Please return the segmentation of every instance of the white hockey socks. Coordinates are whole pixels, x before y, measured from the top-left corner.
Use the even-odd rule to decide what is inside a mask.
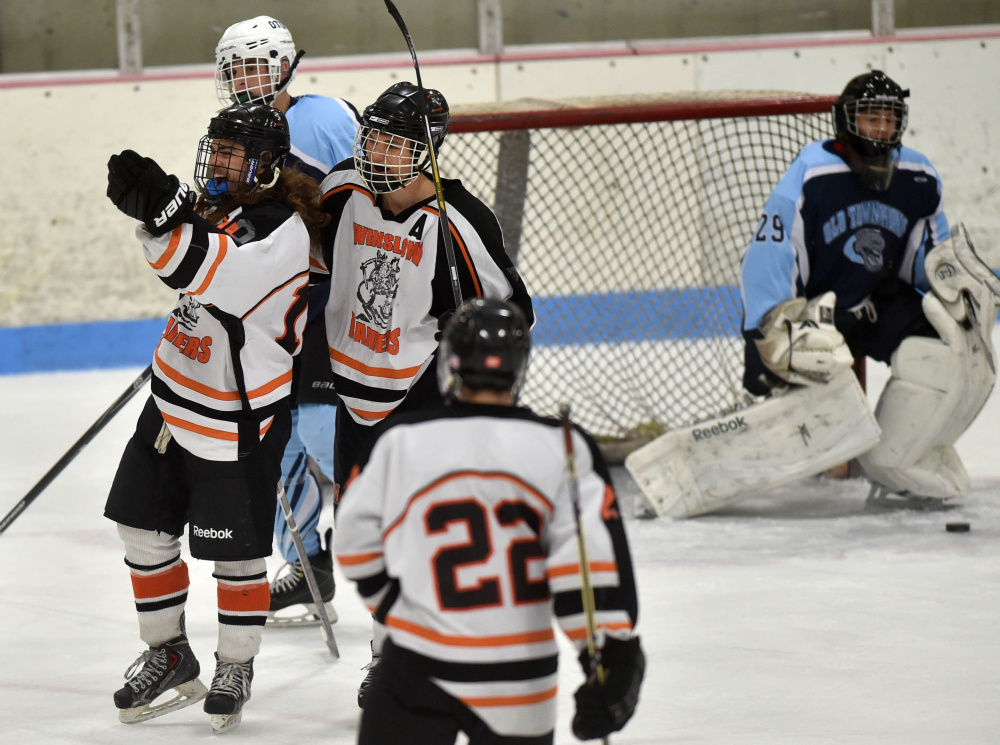
[[[139,623],[140,637],[149,646],[154,647],[183,635],[182,617],[188,593],[189,579],[187,564],[180,557],[180,539],[161,532],[138,529],[118,524],[119,535],[125,544],[125,561],[130,571]]]

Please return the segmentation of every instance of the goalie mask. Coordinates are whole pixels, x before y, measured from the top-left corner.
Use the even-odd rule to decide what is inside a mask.
[[[511,392],[516,398],[525,380],[530,350],[530,332],[524,315],[518,307],[504,301],[488,299],[473,299],[462,304],[445,326],[440,346],[437,367],[438,387],[444,397],[455,397],[463,386],[473,389],[487,389]]]
[[[252,104],[231,106],[217,114],[211,121],[206,134],[199,143],[194,176],[194,181],[209,203],[220,203],[238,195],[251,194],[273,186],[290,148],[290,139],[287,121],[283,113],[267,105]]]
[[[305,52],[297,53],[290,31],[278,21],[268,16],[260,16],[230,26],[221,37],[216,47],[216,87],[219,100],[225,106],[238,103],[250,103],[271,104],[278,95],[286,89],[294,78],[296,65]]]
[[[836,138],[848,145],[853,152],[848,162],[867,187],[880,191],[889,189],[901,145],[901,140],[907,124],[908,108],[904,100],[910,94],[878,69],[854,78],[848,83],[833,107]]]
[[[356,170],[369,188],[376,194],[393,192],[411,183],[429,164],[429,153],[426,143],[424,116],[426,110],[435,152],[441,146],[449,127],[449,107],[443,95],[434,89],[421,89],[407,81],[392,86],[364,111],[362,122],[354,142],[354,159]]]

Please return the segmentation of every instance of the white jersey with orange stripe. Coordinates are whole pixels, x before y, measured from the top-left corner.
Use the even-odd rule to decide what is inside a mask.
[[[334,283],[326,308],[327,336],[336,389],[356,422],[370,426],[384,419],[403,399],[412,385],[431,362],[438,345],[438,318],[455,307],[445,251],[439,249],[439,212],[434,196],[394,216],[378,206],[376,196],[369,190],[347,160],[330,173],[322,185],[324,207],[332,221],[324,230],[324,257]],[[520,306],[531,324],[533,317],[530,297],[504,250],[501,230],[494,214],[456,180],[442,181],[463,298],[485,297],[509,300]]]
[[[523,408],[456,403],[443,410],[404,415],[382,435],[347,486],[338,509],[335,546],[345,576],[356,581],[365,603],[387,626],[392,643],[420,656],[431,680],[470,707],[499,734],[525,736],[543,734],[553,728],[556,716],[557,646],[552,620],[554,615],[565,634],[581,649],[585,644],[586,626],[582,603],[575,514],[569,494],[563,434],[559,421],[542,418]],[[630,553],[608,470],[593,440],[578,430],[574,434],[581,510],[592,582],[596,591],[596,620],[599,644],[606,635],[629,639],[637,618],[637,599]]]
[[[304,323],[309,269],[309,234],[300,216],[278,202],[264,202],[229,212],[216,226],[197,216],[161,237],[154,237],[141,226],[137,230],[148,262],[165,284],[181,293],[154,354],[152,393],[174,440],[188,451],[207,460],[237,460],[240,428],[254,427],[261,437],[269,426],[276,406],[284,405],[291,392],[292,357],[299,350]]]

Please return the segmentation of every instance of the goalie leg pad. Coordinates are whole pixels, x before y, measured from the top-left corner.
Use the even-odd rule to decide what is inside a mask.
[[[871,448],[878,441],[879,431],[866,396],[853,373],[848,369],[835,375],[828,384],[795,388],[740,411],[661,436],[630,454],[624,462],[651,508],[659,515],[682,518],[708,513],[846,461]]]
[[[983,342],[979,327],[973,323],[961,324],[955,320],[953,311],[934,294],[930,293],[923,300],[924,313],[941,336],[941,340],[924,337],[910,337],[904,340],[892,357],[892,374],[879,401],[876,416],[883,435],[878,445],[858,459],[868,477],[890,491],[911,493],[919,496],[951,499],[963,497],[969,487],[969,478],[953,445],[979,413],[992,391],[995,381],[993,349]]]

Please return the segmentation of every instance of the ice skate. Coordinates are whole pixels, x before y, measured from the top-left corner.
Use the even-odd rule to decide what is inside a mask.
[[[270,586],[270,606],[267,624],[274,626],[318,626],[321,622],[315,603],[304,575],[302,563],[297,561],[286,564],[288,572],[277,578]],[[332,553],[330,543],[331,531],[327,531],[325,548],[308,557],[330,622],[334,623],[339,620],[331,602],[335,594],[335,584]]]
[[[229,730],[240,723],[242,715],[242,706],[251,698],[251,684],[253,677],[253,658],[244,663],[221,662],[216,652],[216,669],[212,684],[204,703],[204,711],[211,715],[211,725],[214,732],[219,733]]]
[[[119,718],[122,723],[130,724],[145,721],[193,704],[204,698],[208,692],[199,679],[200,667],[184,635],[143,652],[125,673],[126,684],[114,694],[115,705],[120,710]],[[172,692],[174,697],[158,705],[151,705],[156,698]]]
[[[874,512],[882,512],[898,510],[911,510],[929,512],[945,511],[956,508],[961,504],[958,500],[932,497],[918,496],[906,491],[897,493],[891,492],[879,484],[873,482],[865,503],[865,509]]]
[[[358,689],[358,702],[359,708],[364,708],[364,704],[365,698],[370,687],[374,680],[376,673],[376,669],[380,661],[381,654],[375,652],[373,647],[371,662],[366,665],[363,669],[367,670],[367,674]]]

